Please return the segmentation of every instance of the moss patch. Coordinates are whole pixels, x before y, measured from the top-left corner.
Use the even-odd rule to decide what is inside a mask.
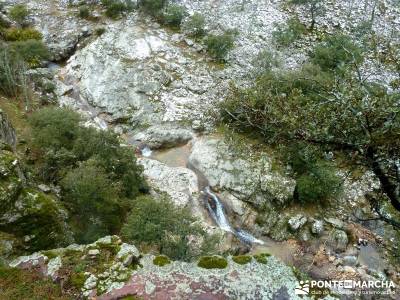
[[[198,267],[204,268],[207,269],[223,269],[227,267],[228,263],[226,259],[222,257],[218,256],[204,256],[203,258],[202,256],[198,262]]]
[[[268,257],[271,256],[269,253],[260,253],[262,254],[258,254],[253,256],[258,263],[267,264],[268,260]]]
[[[160,256],[156,256],[153,260],[153,264],[161,267],[171,263],[171,262],[167,256],[161,255]]]
[[[239,255],[237,256],[233,256],[232,259],[235,263],[243,265],[250,263],[252,259],[252,257],[247,255]]]

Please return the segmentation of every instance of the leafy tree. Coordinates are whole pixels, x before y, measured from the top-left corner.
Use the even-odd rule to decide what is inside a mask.
[[[124,239],[137,243],[157,247],[159,251],[173,259],[176,259],[189,261],[198,256],[211,251],[215,250],[215,239],[208,237],[203,229],[195,223],[195,220],[187,209],[177,207],[169,200],[164,198],[157,200],[150,197],[139,197],[134,203],[131,211],[121,231]],[[197,247],[192,247],[189,240],[194,238],[201,241]],[[210,248],[205,249],[204,245]]]
[[[317,46],[311,60],[314,64],[306,64],[297,70],[287,71],[267,72],[258,78],[253,87],[246,89],[233,88],[230,96],[222,106],[222,119],[241,130],[256,131],[263,136],[268,143],[290,143],[300,141],[337,151],[342,151],[353,157],[360,157],[359,161],[372,170],[381,182],[381,191],[396,209],[400,211],[400,180],[399,176],[400,146],[400,92],[392,91],[376,83],[370,82],[360,73],[359,62],[363,59],[357,48],[348,47],[347,39],[332,37],[333,41],[341,40],[346,42],[336,43],[325,42]],[[372,198],[377,200],[377,195]]]
[[[316,23],[316,19],[318,16],[322,16],[325,12],[325,10],[323,6],[323,1],[321,0],[291,0],[290,2],[293,4],[297,5],[301,5],[305,6],[309,13],[311,21],[310,22],[310,31],[313,31]]]

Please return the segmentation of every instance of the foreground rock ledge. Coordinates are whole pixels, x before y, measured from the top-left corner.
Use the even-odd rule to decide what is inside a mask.
[[[11,262],[9,266],[27,269],[34,268],[58,282],[62,281],[66,266],[63,262],[67,262],[70,269],[74,256],[77,263],[88,261],[96,262],[96,267],[91,266],[91,273],[87,270],[82,271],[82,286],[80,291],[81,295],[90,299],[118,299],[133,294],[141,299],[308,299],[300,298],[294,294],[298,281],[291,268],[285,265],[272,256],[268,258],[265,264],[258,262],[253,258],[250,263],[243,265],[237,264],[228,256],[228,266],[223,269],[205,269],[198,267],[196,262],[190,263],[175,261],[161,267],[153,264],[154,255],[141,255],[135,246],[124,243],[116,236],[108,236],[88,245],[71,245],[66,248],[57,249],[35,253],[29,256],[22,256]],[[104,255],[106,251],[111,251],[113,255]]]

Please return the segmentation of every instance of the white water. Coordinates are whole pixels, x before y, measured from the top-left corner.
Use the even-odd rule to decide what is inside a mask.
[[[143,157],[150,157],[152,154],[152,150],[148,147],[147,146],[145,147],[142,149],[141,148],[141,153]]]
[[[225,231],[231,232],[239,238],[243,242],[252,244],[255,243],[263,245],[264,243],[263,241],[256,238],[249,233],[241,229],[236,229],[238,230],[233,229],[228,220],[225,214],[223,206],[217,195],[215,195],[210,189],[208,185],[204,190],[204,194],[208,197],[212,199],[214,206],[211,205],[209,200],[206,201],[206,205],[211,215],[220,228]]]

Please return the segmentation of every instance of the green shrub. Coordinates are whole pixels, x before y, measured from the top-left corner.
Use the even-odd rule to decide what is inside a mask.
[[[342,181],[339,176],[335,175],[335,169],[325,163],[321,163],[319,162],[309,171],[298,178],[297,181],[296,189],[298,200],[303,203],[312,203],[321,202],[328,199],[334,197],[341,191]]]
[[[35,67],[39,66],[41,61],[49,59],[50,55],[48,50],[42,41],[35,40],[31,40],[21,41],[14,42],[9,45],[18,55],[22,59],[31,67]]]
[[[109,17],[115,19],[119,18],[124,12],[127,12],[133,9],[133,5],[131,4],[126,4],[126,3],[119,0],[102,0],[102,5],[106,7],[105,15]]]
[[[72,213],[74,219],[79,220],[79,230],[77,230],[77,242],[86,243],[92,242],[105,235],[112,232],[116,232],[120,228],[122,214],[120,206],[118,202],[118,193],[113,184],[109,179],[104,169],[97,165],[95,161],[91,160],[83,163],[77,168],[69,171],[61,183],[63,194],[63,201]]]
[[[209,269],[224,269],[227,267],[228,263],[226,259],[222,257],[218,256],[204,256],[200,258],[197,265],[202,268]]]
[[[180,27],[182,21],[186,15],[187,13],[184,7],[174,4],[172,4],[167,6],[162,15],[163,24],[164,23],[173,27]]]
[[[95,33],[97,36],[100,36],[105,33],[106,29],[103,27],[99,27],[101,28],[96,28]]]
[[[81,290],[84,285],[85,281],[86,281],[86,277],[83,272],[74,273],[76,272],[72,273],[69,279],[71,285],[75,287],[76,289]]]
[[[205,20],[204,16],[198,13],[194,13],[188,20],[185,25],[186,30],[188,31],[188,35],[191,36],[196,37],[200,37],[204,36],[205,32]]]
[[[85,19],[89,18],[90,15],[89,8],[85,5],[79,8],[78,16],[81,18]]]
[[[232,260],[238,264],[244,265],[250,263],[252,261],[252,257],[247,255],[237,255],[239,256],[234,256],[233,255]]]
[[[162,199],[156,200],[150,197],[139,197],[134,201],[133,206],[121,231],[122,235],[125,240],[144,245],[155,246],[163,254],[175,260],[182,260],[189,261],[198,256],[204,253],[214,251],[215,244],[204,242],[199,246],[194,248],[189,243],[188,237],[191,236],[201,239],[210,240],[205,231],[199,225],[195,224],[195,220],[187,209],[176,207],[169,199]]]
[[[163,255],[158,255],[160,256],[156,256],[153,260],[153,264],[161,267],[171,263],[171,262],[168,257]]]
[[[261,253],[253,256],[258,263],[267,264],[268,261],[268,257],[271,256],[269,253]]]
[[[0,92],[5,95],[10,97],[14,97],[26,90],[27,81],[26,72],[26,65],[24,61],[13,51],[8,46],[4,47],[0,46]]]
[[[42,34],[36,30],[32,28],[17,28],[13,27],[13,28],[6,29],[4,32],[4,39],[7,41],[17,41],[36,40],[42,40]]]
[[[321,67],[322,71],[331,71],[343,69],[347,68],[353,62],[359,65],[363,60],[363,53],[362,49],[355,44],[349,36],[342,34],[329,35],[322,43],[321,43],[316,46],[311,56],[311,62]]]
[[[9,15],[11,19],[22,25],[27,19],[28,15],[29,17],[29,12],[25,4],[19,4],[12,7],[9,12]]]
[[[304,25],[296,18],[290,18],[285,26],[278,26],[276,31],[273,32],[273,37],[279,46],[288,46],[297,40],[301,38],[301,36],[305,34],[307,30],[305,25]]]
[[[163,8],[168,4],[168,0],[139,0],[138,3],[141,8],[147,13],[153,16],[159,16]]]
[[[230,50],[234,47],[235,33],[230,31],[227,31],[222,34],[218,35],[208,35],[205,40],[206,46],[207,46],[207,50],[211,56],[215,59],[219,61],[223,61]]]

